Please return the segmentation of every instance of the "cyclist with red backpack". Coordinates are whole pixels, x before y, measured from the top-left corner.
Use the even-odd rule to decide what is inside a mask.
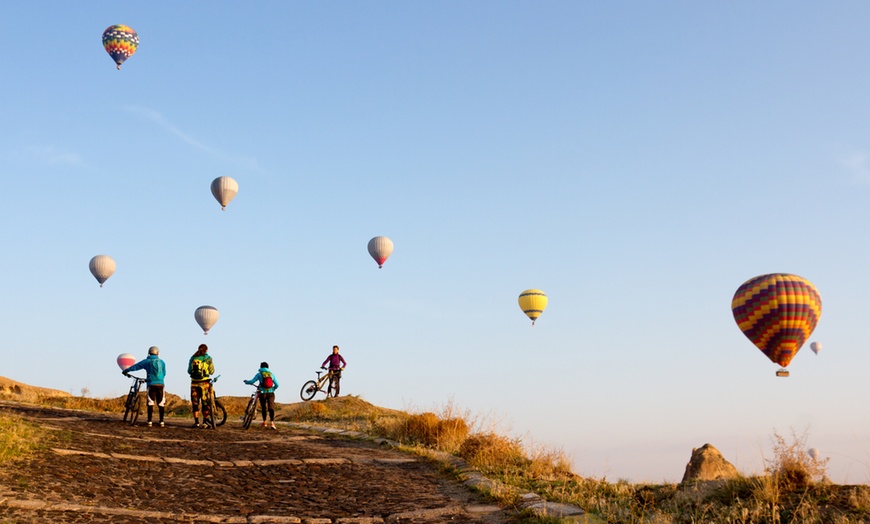
[[[250,380],[243,381],[250,386],[256,383],[259,391],[259,399],[261,411],[263,419],[263,428],[267,427],[266,416],[268,410],[269,417],[270,421],[268,426],[272,429],[276,429],[274,422],[274,409],[275,391],[279,386],[276,378],[271,371],[267,362],[261,362],[260,368],[255,376]]]

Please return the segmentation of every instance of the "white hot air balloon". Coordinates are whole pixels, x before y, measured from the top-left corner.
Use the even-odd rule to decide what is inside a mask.
[[[231,202],[238,192],[239,187],[237,182],[232,177],[222,176],[213,180],[211,184],[211,191],[216,200],[221,204],[223,210],[225,210],[226,206]]]
[[[811,460],[817,461],[820,455],[818,449],[816,448],[810,448],[808,451],[808,455],[813,459]]]
[[[810,345],[811,350],[817,355],[822,349],[822,344],[819,342],[813,341]]]
[[[205,335],[207,335],[209,330],[212,328],[219,318],[219,312],[215,307],[205,305],[207,306],[201,306],[195,310],[195,320],[203,330]]]
[[[386,260],[391,254],[393,250],[393,243],[387,236],[376,236],[369,241],[367,247],[369,253],[378,264],[381,269]]]
[[[110,277],[112,276],[116,269],[116,263],[109,255],[97,255],[92,258],[89,263],[89,267],[90,271],[102,287],[104,282]]]

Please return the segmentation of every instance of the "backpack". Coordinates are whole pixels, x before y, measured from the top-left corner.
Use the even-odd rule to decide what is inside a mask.
[[[265,372],[261,371],[260,373],[262,378],[261,383],[261,387],[265,389],[270,389],[274,388],[274,382],[271,372]]]
[[[193,359],[190,364],[189,374],[192,380],[202,380],[205,376],[204,362],[199,359]]]

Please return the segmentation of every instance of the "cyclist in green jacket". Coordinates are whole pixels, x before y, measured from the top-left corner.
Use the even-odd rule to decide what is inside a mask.
[[[206,399],[211,393],[210,389],[211,387],[210,379],[212,374],[214,374],[214,365],[211,357],[207,354],[208,348],[206,344],[200,344],[197,350],[189,360],[188,373],[191,379],[191,401],[194,418],[194,427],[202,427],[199,421],[201,399]]]

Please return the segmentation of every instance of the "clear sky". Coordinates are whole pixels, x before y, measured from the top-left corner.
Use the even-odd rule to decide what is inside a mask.
[[[25,383],[95,396],[120,396],[129,385],[114,361],[121,352],[142,357],[156,344],[168,365],[167,391],[188,397],[187,360],[200,342],[208,343],[221,377],[218,393],[244,396],[261,359],[269,362],[280,383],[278,402],[297,402],[300,388],[337,343],[348,362],[342,391],[391,409],[434,410],[451,403],[531,445],[562,449],[581,475],[638,481],[679,481],[693,448],[710,442],[746,474],[762,469],[773,433],[801,435],[831,460],[830,475],[841,484],[870,482],[870,437],[867,333],[870,197],[869,4],[860,2],[471,2],[198,2],[18,2],[5,5],[0,20],[0,177],[0,236],[5,254],[0,280],[0,374]],[[733,293],[746,279],[771,272],[796,273],[814,282],[824,300],[822,318],[812,338],[825,346],[817,357],[806,347],[793,360],[787,380],[739,331],[729,310]],[[128,24],[139,32],[141,47],[119,72],[101,46],[101,33],[111,24]],[[549,307],[533,328],[516,303],[520,291],[538,287],[549,295]],[[218,175],[236,178],[240,192],[224,213],[208,189]],[[111,254],[119,268],[102,289],[87,270],[91,256]],[[392,237],[396,250],[381,270],[369,256],[365,244],[376,234]],[[206,337],[193,320],[199,305],[215,305],[222,317]]]

